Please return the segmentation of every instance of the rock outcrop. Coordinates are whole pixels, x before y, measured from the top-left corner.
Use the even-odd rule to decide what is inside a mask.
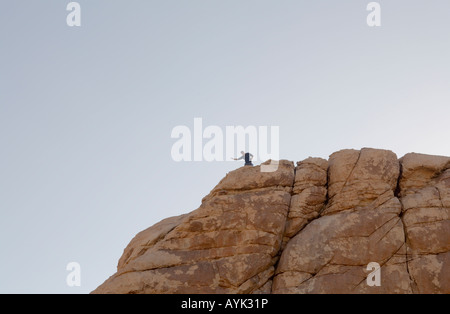
[[[166,219],[139,233],[128,245],[119,261],[117,272],[92,293],[384,293],[450,293],[450,162],[450,158],[417,154],[409,154],[400,159],[392,152],[367,148],[360,151],[345,150],[332,154],[329,160],[310,158],[295,164],[281,160],[277,171],[270,173],[261,172],[259,167],[244,167],[231,172],[204,198],[200,207],[191,213]],[[368,284],[368,265],[375,262],[379,265],[380,285]]]

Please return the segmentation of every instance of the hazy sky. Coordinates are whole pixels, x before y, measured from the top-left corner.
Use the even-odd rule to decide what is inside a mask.
[[[81,0],[81,27],[69,27],[66,23],[68,1],[56,0],[38,1],[0,0],[0,250],[0,293],[89,293],[113,273],[123,250],[135,234],[164,218],[192,211],[227,172],[241,166],[243,162],[173,162],[171,130],[179,124],[193,128],[194,118],[202,118],[204,126],[280,126],[280,158],[296,161],[312,156],[327,158],[332,152],[346,148],[376,147],[393,150],[400,157],[411,151],[450,156],[450,0],[381,1],[381,27],[369,27],[366,22],[368,1],[234,0],[199,1]],[[68,287],[66,266],[70,261],[81,264],[81,287]]]

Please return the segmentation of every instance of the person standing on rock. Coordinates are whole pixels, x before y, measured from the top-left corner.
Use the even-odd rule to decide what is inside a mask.
[[[245,166],[253,166],[252,162],[253,156],[251,153],[246,153],[243,151],[241,151],[242,156],[238,158],[232,158],[232,159],[237,161],[238,160],[244,159],[245,161]]]

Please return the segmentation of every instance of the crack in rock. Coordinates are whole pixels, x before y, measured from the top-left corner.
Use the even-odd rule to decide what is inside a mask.
[[[359,151],[345,150],[332,154],[329,160],[309,158],[297,163],[296,167],[289,161],[280,161],[278,170],[273,173],[261,173],[259,167],[244,167],[231,172],[204,198],[200,207],[191,213],[166,219],[137,234],[126,248],[118,264],[118,271],[92,293],[347,293],[450,293],[450,240],[450,157],[409,154],[400,159],[390,151],[365,148]],[[365,283],[368,273],[365,268],[372,261],[381,265],[381,286],[370,287]]]

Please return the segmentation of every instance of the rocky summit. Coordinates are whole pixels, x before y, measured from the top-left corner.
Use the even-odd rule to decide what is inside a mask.
[[[388,293],[402,294],[450,293],[450,158],[411,153],[400,159],[391,151],[364,148],[360,150],[343,150],[332,154],[329,159],[309,158],[296,164],[282,159],[276,172],[262,173],[259,166],[241,168],[227,174],[202,202],[201,206],[191,213],[166,219],[137,234],[125,249],[118,263],[117,271],[92,293],[136,294],[187,293],[297,294],[312,293]],[[369,276],[378,276],[378,283],[371,282]],[[374,264],[379,265],[379,269],[367,267]]]

